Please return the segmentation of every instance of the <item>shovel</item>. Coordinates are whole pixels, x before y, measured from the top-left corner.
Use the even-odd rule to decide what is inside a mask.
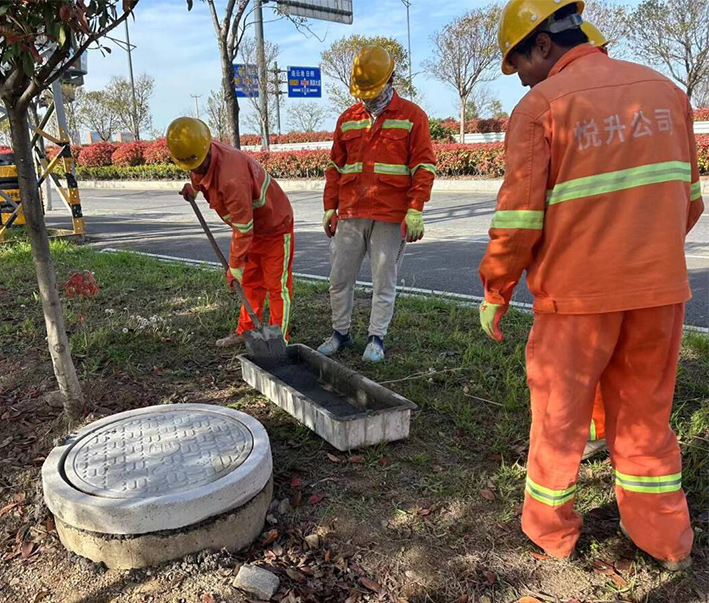
[[[255,326],[254,330],[244,332],[242,336],[249,354],[253,360],[269,364],[288,362],[285,339],[279,326],[264,326],[259,319],[246,297],[238,280],[234,279],[231,284],[235,292],[240,299]],[[214,238],[204,218],[195,201],[191,200],[189,202],[212,247],[225,270],[229,270],[229,264]]]

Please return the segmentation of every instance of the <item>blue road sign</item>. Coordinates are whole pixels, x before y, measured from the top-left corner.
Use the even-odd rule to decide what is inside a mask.
[[[322,97],[321,77],[321,71],[319,67],[288,67],[288,98],[318,98]]]
[[[257,65],[252,64],[233,64],[233,81],[237,97],[242,98],[257,98],[259,95],[259,82]]]

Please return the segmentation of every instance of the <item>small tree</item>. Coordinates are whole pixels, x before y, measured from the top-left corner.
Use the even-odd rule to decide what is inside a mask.
[[[246,121],[248,126],[252,127],[254,116],[258,124],[256,131],[261,132],[261,121],[263,117],[261,114],[261,104],[258,95],[259,91],[257,87],[252,90],[248,90],[247,100],[252,110],[247,116]],[[242,41],[239,48],[239,52],[242,62],[247,65],[257,65],[257,46],[254,38],[250,37],[245,37]],[[269,77],[267,84],[267,97],[265,121],[269,132],[272,130],[272,125],[274,120],[275,106],[275,98],[276,84],[273,78]],[[270,74],[275,67],[275,63],[280,53],[280,49],[277,43],[272,42],[265,40],[264,47],[266,68],[267,74]],[[257,85],[256,80],[253,85]]]
[[[84,127],[97,134],[101,141],[110,141],[116,130],[118,119],[115,109],[108,94],[103,91],[90,91],[80,93],[76,98],[76,102],[77,106],[75,110],[77,121]]]
[[[498,4],[491,4],[486,7],[475,9],[454,20],[432,36],[433,48],[433,56],[425,63],[427,68],[436,78],[455,89],[458,94],[460,102],[460,139],[463,140],[465,132],[465,116],[466,104],[471,93],[478,83],[495,79],[500,60],[497,36],[501,10]]]
[[[91,0],[88,4],[83,0],[34,0],[30,1],[3,1],[0,7],[0,94],[8,115],[21,195],[47,330],[49,350],[67,418],[71,422],[79,418],[83,405],[83,396],[71,356],[41,204],[28,127],[28,113],[30,106],[44,90],[60,77],[77,55],[87,51],[88,47],[126,19],[139,0]]]
[[[318,131],[321,127],[328,114],[327,109],[320,104],[314,101],[304,101],[302,102],[294,102],[290,108],[288,113],[290,126],[296,131],[309,132]]]
[[[221,60],[222,82],[222,92],[229,116],[228,123],[231,141],[235,147],[240,148],[239,123],[239,116],[240,108],[233,82],[234,77],[233,68],[246,25],[245,20],[246,11],[250,0],[227,0],[220,19],[217,0],[201,0],[208,5],[211,14]],[[195,0],[186,0],[188,10],[192,9]]]
[[[633,12],[630,19],[630,36],[637,56],[667,72],[671,77],[684,86],[690,99],[699,83],[709,76],[709,2],[692,0],[643,0]]]
[[[221,90],[212,90],[208,98],[206,106],[207,120],[211,129],[212,135],[221,140],[225,139],[230,135],[228,119],[228,108]]]
[[[350,75],[353,62],[357,54],[362,47],[368,45],[380,45],[388,51],[395,61],[395,74],[394,85],[397,90],[405,96],[415,96],[415,89],[411,87],[408,78],[408,52],[396,39],[382,36],[371,37],[354,34],[336,41],[326,50],[321,54],[321,60],[323,73],[335,81],[328,86],[328,93],[333,106],[339,114],[355,102],[349,92]]]
[[[135,141],[140,139],[140,130],[149,131],[152,126],[152,116],[150,110],[149,102],[154,90],[155,79],[144,72],[135,79],[135,113],[134,115],[133,94],[129,80],[122,76],[113,76],[110,81],[105,91],[106,100],[114,115],[118,126],[122,129],[131,133]]]

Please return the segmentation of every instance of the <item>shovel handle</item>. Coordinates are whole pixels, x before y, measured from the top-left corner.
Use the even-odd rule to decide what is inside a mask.
[[[212,233],[194,199],[188,200],[189,205],[190,204],[212,247],[225,270],[230,270],[229,265],[223,253],[217,243]],[[246,309],[248,314],[258,331],[262,328],[262,324],[245,295],[241,286],[237,279],[232,280],[232,287]]]

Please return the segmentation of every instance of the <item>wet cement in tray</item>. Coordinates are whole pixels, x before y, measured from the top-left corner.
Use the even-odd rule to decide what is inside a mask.
[[[365,410],[358,407],[346,397],[336,391],[330,385],[320,381],[305,363],[297,362],[275,366],[262,367],[267,371],[311,400],[340,418],[347,418],[370,410],[382,410],[390,407],[385,402],[369,399],[369,404]]]

